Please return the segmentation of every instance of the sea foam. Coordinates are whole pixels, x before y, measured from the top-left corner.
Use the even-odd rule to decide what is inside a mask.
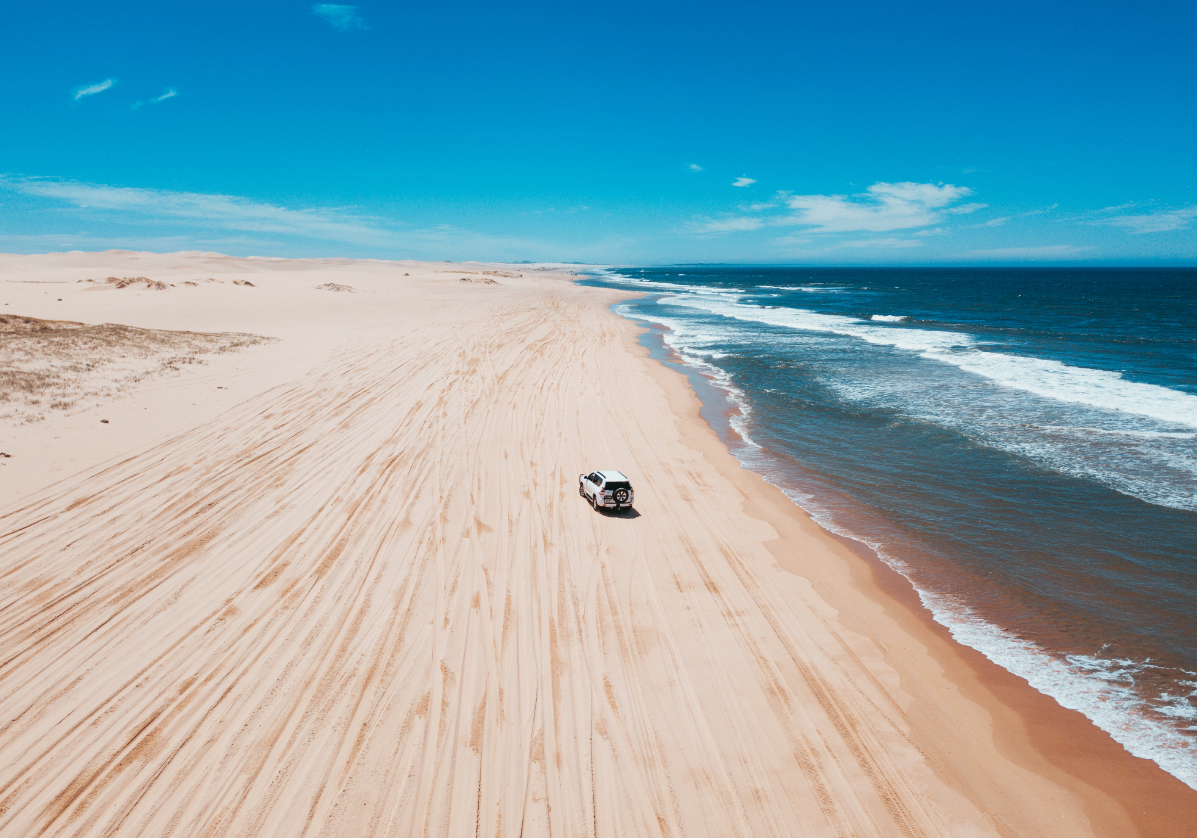
[[[970,335],[948,331],[880,326],[854,318],[789,308],[765,308],[725,299],[702,297],[687,294],[662,298],[661,303],[700,309],[721,316],[799,330],[829,332],[918,353],[921,357],[952,365],[1001,385],[1031,393],[1044,398],[1148,417],[1167,424],[1197,427],[1197,396],[1157,385],[1126,380],[1119,372],[1066,365],[1058,361],[983,349]]]

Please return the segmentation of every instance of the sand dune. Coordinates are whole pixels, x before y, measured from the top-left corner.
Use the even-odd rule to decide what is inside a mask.
[[[630,349],[630,327],[609,313],[610,293],[576,288],[555,274],[511,275],[482,287],[408,266],[412,279],[383,268],[343,278],[373,295],[318,295],[313,277],[253,277],[262,306],[324,306],[333,297],[386,314],[306,372],[231,406],[203,424],[60,482],[0,517],[0,835],[326,835],[882,836],[1087,835],[1098,831],[1078,794],[998,754],[985,713],[957,692],[916,642],[850,628],[807,579],[779,567],[777,550],[788,550],[812,566],[837,563],[842,549],[810,528],[784,544],[727,464],[691,440],[706,432],[677,410],[683,386]],[[598,467],[621,468],[636,484],[638,511],[620,516],[596,513],[576,495],[577,474]],[[969,728],[958,755],[942,756],[911,719],[910,671],[941,695],[945,729]],[[920,659],[904,674],[895,669],[893,649]]]

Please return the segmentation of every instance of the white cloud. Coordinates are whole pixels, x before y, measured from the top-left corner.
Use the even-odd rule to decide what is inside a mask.
[[[970,251],[967,255],[973,258],[1007,260],[1042,260],[1065,259],[1075,256],[1090,248],[1071,245],[1048,245],[1050,246],[1012,247]]]
[[[318,4],[312,6],[312,13],[326,21],[331,26],[338,31],[344,33],[365,29],[366,27],[355,6],[331,4]]]
[[[695,163],[688,164],[688,169],[692,172],[699,172],[703,171],[703,167]]]
[[[164,93],[159,96],[151,98],[147,101],[143,100],[138,100],[130,105],[130,109],[137,109],[147,104],[155,104],[171,98],[178,97],[178,91],[172,88],[168,88]]]
[[[738,187],[747,187],[755,183],[757,181],[746,176],[742,176],[732,183],[733,186]]]
[[[959,199],[972,194],[970,189],[949,184],[891,183],[875,183],[864,192],[852,196],[838,195],[791,195],[785,203],[796,212],[774,223],[809,226],[812,232],[834,233],[857,232],[881,232],[927,226],[940,222],[944,214],[952,212],[948,205]],[[965,205],[966,212],[984,205]]]
[[[692,228],[696,232],[752,231],[767,226],[788,226],[805,227],[801,234],[838,234],[864,232],[886,232],[935,225],[950,215],[974,212],[988,205],[978,203],[950,206],[956,201],[973,193],[969,188],[947,184],[883,183],[871,185],[865,192],[854,195],[794,195],[786,191],[777,192],[769,201],[741,206],[742,216],[709,220]],[[868,241],[887,242],[884,246],[917,246],[917,242],[899,245],[879,239]],[[748,185],[756,181],[743,177],[733,185]],[[781,208],[785,210],[782,214],[767,212]]]
[[[74,101],[106,91],[116,83],[116,79],[109,78],[103,81],[93,84],[80,87],[75,90],[73,97]]]
[[[1197,216],[1197,205],[1184,208],[1139,214],[1117,216],[1100,220],[1093,223],[1122,227],[1136,233],[1168,232],[1186,228]],[[1105,209],[1103,212],[1124,208],[1123,207]]]

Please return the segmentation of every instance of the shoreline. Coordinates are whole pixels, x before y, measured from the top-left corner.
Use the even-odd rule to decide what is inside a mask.
[[[827,530],[785,492],[742,464],[702,413],[717,409],[700,398],[683,368],[700,377],[704,374],[682,360],[656,359],[639,338],[656,330],[616,311],[610,312],[629,327],[628,350],[660,369],[659,379],[667,391],[681,388],[685,393],[671,392],[677,416],[696,442],[708,434],[725,455],[706,458],[731,480],[750,474],[757,508],[780,533],[790,528],[807,535],[813,526],[825,540],[836,544],[858,594],[878,606],[915,639],[941,665],[944,677],[991,717],[990,732],[1000,752],[1013,761],[1075,792],[1082,800],[1096,834],[1116,838],[1130,834],[1163,838],[1185,838],[1191,831],[1184,824],[1197,822],[1197,792],[1150,760],[1133,755],[1079,711],[1068,709],[976,650],[956,640],[923,603],[913,583],[860,540]],[[851,609],[852,597],[843,597],[785,549],[783,536],[771,551],[785,570],[810,580],[827,602],[843,615]],[[930,707],[922,733],[933,739],[938,720]],[[619,301],[643,296],[643,292],[620,292]],[[951,751],[951,741],[936,741],[941,752]],[[903,687],[916,691],[907,674],[903,672]],[[728,406],[727,430],[736,434]],[[657,334],[667,354],[674,354]]]
[[[955,360],[919,349],[964,334],[941,329],[988,293],[960,276],[959,301],[946,280],[935,285],[941,303],[925,299],[926,284],[890,289],[884,270],[843,280],[818,272],[665,269],[597,271],[592,284],[647,294],[614,307],[618,314],[653,325],[653,355],[684,363],[710,422],[741,463],[781,489],[827,530],[862,541],[913,584],[925,606],[955,637],[1066,707],[1080,711],[1134,755],[1151,760],[1197,792],[1197,739],[1193,735],[1192,565],[1183,559],[1197,554],[1191,510],[1182,507],[1190,434],[1131,430],[1156,407],[1151,398],[1121,414],[1101,398],[1087,408],[1074,405],[1066,391],[1059,398],[1033,394],[1035,358],[1043,359],[1032,322],[1051,332],[1062,326],[1047,309],[1027,308],[1010,336],[980,328],[1022,371],[1009,386],[996,386],[990,369],[959,370]],[[1073,383],[1108,374],[1070,342],[1062,372]],[[1163,384],[1178,368],[1122,357],[1133,378]],[[885,322],[870,326],[871,311],[908,310],[916,313],[909,323]],[[1165,386],[1160,399],[1193,399]]]

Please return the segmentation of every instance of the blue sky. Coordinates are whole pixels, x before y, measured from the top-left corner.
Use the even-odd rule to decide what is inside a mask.
[[[8,6],[0,33],[0,250],[197,249],[247,255],[345,255],[387,258],[572,260],[611,263],[744,262],[820,264],[1085,263],[1197,264],[1197,3],[709,3],[317,4],[293,2],[43,3]]]

